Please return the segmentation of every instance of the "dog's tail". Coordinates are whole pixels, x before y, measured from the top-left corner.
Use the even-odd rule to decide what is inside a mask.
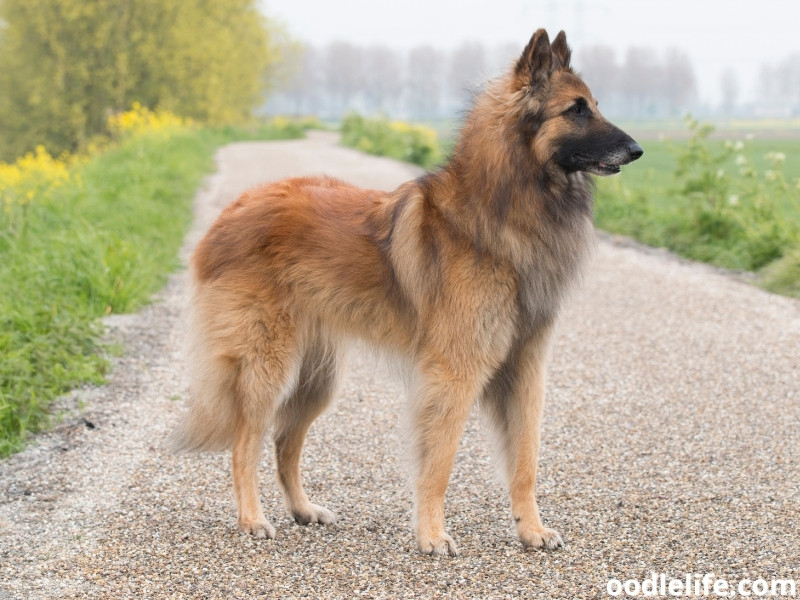
[[[204,451],[223,450],[232,446],[237,420],[236,392],[237,363],[235,359],[219,355],[219,344],[213,343],[213,328],[211,315],[205,314],[198,306],[199,296],[196,288],[189,313],[186,357],[186,364],[189,377],[189,396],[186,410],[168,443],[173,451]]]

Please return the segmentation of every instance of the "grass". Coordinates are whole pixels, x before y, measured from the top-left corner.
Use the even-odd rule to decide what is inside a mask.
[[[645,154],[640,161],[625,168],[620,176],[599,180],[596,203],[596,221],[599,228],[632,237],[649,245],[667,248],[685,257],[730,269],[756,272],[759,285],[776,292],[798,296],[800,279],[800,140],[780,139],[709,140],[711,128],[690,120],[691,138],[678,142],[656,141],[644,142]]]
[[[391,121],[383,117],[366,118],[356,114],[349,114],[343,121],[341,127],[341,144],[374,155],[386,156],[416,164],[428,169],[439,163],[443,157],[438,144],[436,130],[422,125],[413,125],[400,121]]]
[[[145,304],[177,266],[177,252],[191,219],[191,202],[202,177],[213,169],[213,153],[221,144],[238,139],[270,139],[302,136],[302,127],[278,122],[245,130],[230,128],[214,130],[182,127],[165,136],[163,131],[132,136],[96,155],[61,169],[66,172],[20,192],[12,181],[5,189],[0,184],[0,200],[4,200],[0,221],[0,358],[0,457],[21,449],[27,435],[48,426],[48,407],[54,398],[83,383],[101,383],[109,365],[99,340],[103,329],[98,318],[108,314],[133,311]]]

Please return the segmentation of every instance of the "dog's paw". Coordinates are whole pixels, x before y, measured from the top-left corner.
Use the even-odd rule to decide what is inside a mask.
[[[436,556],[456,556],[460,553],[453,539],[445,533],[443,533],[435,538],[424,539],[420,538],[418,541],[418,548],[421,553]]]
[[[550,550],[565,546],[563,540],[558,532],[552,529],[541,527],[539,528],[529,528],[525,530],[520,529],[518,532],[522,544],[527,548],[541,548]]]
[[[321,506],[309,503],[305,506],[300,508],[295,508],[291,510],[292,515],[296,522],[302,525],[307,525],[313,523],[317,523],[327,525],[334,523],[336,518],[334,513]]]
[[[252,535],[255,539],[274,539],[276,535],[276,530],[267,520],[249,521],[239,520],[239,529],[245,533]]]

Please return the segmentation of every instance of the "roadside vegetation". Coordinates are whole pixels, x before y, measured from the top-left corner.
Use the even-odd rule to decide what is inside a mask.
[[[0,160],[9,162],[43,144],[52,154],[83,152],[99,138],[109,135],[108,115],[126,111],[136,102],[152,109],[157,107],[202,123],[218,126],[245,121],[263,102],[265,91],[281,77],[284,56],[292,52],[294,46],[280,27],[264,17],[256,0],[220,0],[188,3],[181,0],[97,0],[89,3],[83,0],[3,0],[0,5]]]
[[[55,397],[82,383],[101,383],[108,364],[99,340],[102,330],[99,316],[134,311],[148,301],[177,266],[177,252],[191,219],[191,201],[202,177],[213,169],[213,152],[223,143],[240,139],[283,139],[303,136],[303,126],[281,118],[250,128],[202,128],[167,112],[153,112],[139,107],[111,118],[108,126],[114,138],[83,154],[54,158],[41,146],[10,164],[0,164],[0,322],[0,456],[19,450],[28,432],[39,430],[49,422],[48,407]]]
[[[386,156],[419,165],[425,168],[431,168],[443,160],[435,129],[422,125],[413,125],[400,121],[392,121],[384,117],[365,117],[351,112],[343,121],[341,127],[341,144],[374,155]]]
[[[709,263],[728,269],[754,272],[757,283],[770,290],[787,295],[800,296],[800,140],[765,140],[746,137],[728,140],[709,140],[713,127],[687,117],[690,139],[681,142],[659,141],[642,142],[646,152],[641,160],[627,168],[618,177],[599,179],[595,208],[597,225],[602,229],[632,237],[648,245],[666,248],[690,259]]]

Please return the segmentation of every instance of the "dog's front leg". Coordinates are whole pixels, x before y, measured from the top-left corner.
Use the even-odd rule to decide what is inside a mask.
[[[416,441],[417,476],[415,484],[415,505],[417,542],[420,551],[427,554],[456,556],[458,552],[455,542],[444,530],[444,498],[457,448],[466,419],[478,393],[478,385],[470,378],[457,373],[452,369],[438,364],[428,366],[422,369],[413,400],[413,425]]]
[[[558,531],[544,527],[540,518],[535,492],[541,421],[544,404],[547,356],[552,327],[544,326],[530,339],[518,345],[510,354],[507,360],[488,385],[484,397],[484,404],[491,416],[497,431],[510,492],[512,513],[520,540],[527,547],[552,549],[564,545]]]

